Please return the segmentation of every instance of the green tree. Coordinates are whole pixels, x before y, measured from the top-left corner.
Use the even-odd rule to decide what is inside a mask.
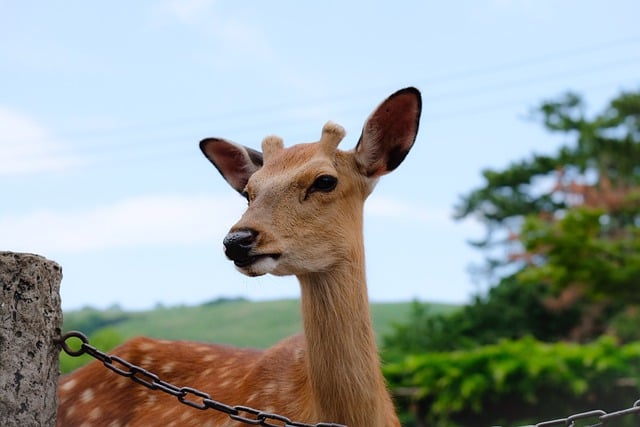
[[[580,310],[576,307],[570,307],[564,310],[549,310],[545,303],[551,294],[548,287],[541,283],[534,283],[523,287],[517,275],[511,275],[502,279],[498,285],[490,289],[486,295],[476,295],[471,303],[450,314],[433,314],[426,306],[414,301],[410,315],[406,322],[394,324],[390,333],[383,337],[384,358],[388,361],[400,360],[405,354],[417,354],[427,352],[440,352],[474,348],[478,346],[497,343],[502,339],[517,339],[531,336],[539,340],[551,342],[560,340],[566,335],[566,331],[578,327],[580,319]]]
[[[476,217],[486,225],[486,236],[474,244],[485,252],[492,285],[484,295],[477,295],[472,303],[448,316],[434,315],[416,303],[409,323],[398,325],[385,339],[388,380],[400,393],[399,405],[406,419],[421,425],[515,425],[558,417],[599,407],[616,410],[627,395],[637,396],[637,342],[620,347],[620,341],[640,340],[640,186],[640,92],[621,93],[600,113],[587,118],[585,103],[574,93],[542,104],[535,114],[549,131],[564,134],[566,142],[554,153],[546,155],[535,154],[502,170],[484,170],[485,185],[462,197],[456,209],[458,218]],[[591,342],[585,345],[566,344],[565,340]],[[637,419],[627,419],[622,425],[637,425]],[[617,336],[598,338],[603,332]],[[629,390],[623,384],[634,384]]]
[[[529,159],[514,163],[503,171],[487,170],[483,172],[485,184],[462,198],[456,209],[457,218],[475,217],[486,225],[487,236],[475,244],[487,253],[487,270],[497,276],[513,274],[516,281],[524,285],[546,284],[549,288],[542,302],[549,311],[560,312],[570,308],[580,310],[581,323],[566,331],[566,338],[590,339],[607,330],[609,320],[621,311],[636,311],[634,306],[640,303],[640,246],[639,242],[640,230],[640,92],[627,92],[619,95],[600,113],[588,119],[584,102],[578,95],[568,94],[557,100],[543,103],[535,114],[549,131],[564,134],[568,141],[552,155],[535,154]],[[495,247],[502,249],[496,257]]]
[[[583,311],[582,322],[570,331],[570,338],[578,340],[588,339],[603,332],[615,333],[625,340],[640,339],[640,333],[631,334],[620,330],[621,312],[634,313],[640,301],[640,227],[633,224],[620,224],[612,234],[608,223],[602,219],[610,217],[606,211],[582,206],[568,210],[562,218],[552,221],[529,216],[525,222],[520,238],[528,254],[534,255],[538,259],[519,274],[518,278],[522,285],[544,283],[549,286],[556,297],[546,301],[550,309],[561,310],[578,302],[590,302]],[[610,322],[614,315],[618,322]]]

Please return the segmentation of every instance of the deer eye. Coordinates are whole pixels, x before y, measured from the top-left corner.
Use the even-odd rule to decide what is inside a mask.
[[[336,177],[329,175],[322,175],[315,179],[315,180],[309,189],[309,193],[317,191],[324,192],[329,192],[335,189],[338,181]]]
[[[248,192],[248,191],[245,190],[240,193],[247,201],[248,202],[250,202],[250,196]]]

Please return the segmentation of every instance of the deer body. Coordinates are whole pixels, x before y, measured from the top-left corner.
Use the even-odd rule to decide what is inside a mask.
[[[366,283],[363,238],[363,205],[379,177],[395,169],[405,157],[415,140],[421,108],[420,93],[409,87],[393,94],[378,107],[366,121],[357,147],[349,152],[336,149],[345,132],[340,126],[330,123],[325,124],[320,142],[285,147],[278,137],[268,137],[262,143],[262,153],[221,139],[206,139],[201,142],[201,149],[232,187],[247,198],[249,205],[244,215],[231,229],[224,241],[226,254],[245,275],[296,275],[300,283],[304,334],[286,339],[265,352],[204,344],[135,338],[112,352],[176,385],[196,388],[229,405],[243,405],[282,415],[295,421],[309,423],[330,422],[355,427],[387,427],[400,425],[382,375],[370,317]],[[63,378],[59,388],[59,426],[239,426],[225,414],[212,411],[199,411],[181,404],[173,397],[146,389],[108,371],[97,361]]]

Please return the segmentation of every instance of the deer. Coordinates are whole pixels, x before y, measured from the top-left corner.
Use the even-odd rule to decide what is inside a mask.
[[[347,133],[341,126],[330,121],[323,126],[319,141],[285,147],[282,138],[272,135],[263,139],[260,151],[220,138],[208,138],[200,141],[200,149],[232,188],[246,198],[248,204],[245,212],[223,239],[224,254],[242,274],[253,277],[268,274],[278,276],[295,275],[299,282],[303,333],[287,338],[266,350],[243,349],[222,345],[135,337],[113,350],[113,354],[156,374],[166,381],[203,391],[222,402],[247,406],[278,414],[301,423],[333,423],[354,427],[386,427],[401,426],[384,378],[372,325],[366,280],[363,234],[363,206],[380,177],[396,169],[403,161],[415,142],[420,120],[422,101],[419,89],[408,87],[389,95],[367,118],[355,147],[344,151],[337,147]],[[182,404],[170,395],[149,390],[109,371],[97,360],[61,378],[58,389],[59,407],[57,425],[61,426],[244,426],[217,411],[199,411]]]

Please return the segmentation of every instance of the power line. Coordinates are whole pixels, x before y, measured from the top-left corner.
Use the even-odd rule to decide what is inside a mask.
[[[445,82],[451,80],[457,80],[489,74],[495,74],[510,70],[557,60],[566,60],[572,57],[593,53],[612,48],[640,42],[640,36],[636,35],[612,40],[595,45],[585,47],[562,50],[544,55],[537,56],[520,60],[507,62],[497,65],[482,67],[475,69],[467,69],[431,77],[429,83],[434,83]]]
[[[109,145],[103,145],[99,147],[91,146],[89,150],[74,149],[72,153],[91,157],[100,156],[101,162],[105,160],[105,156],[117,156],[118,163],[144,158],[148,159],[171,154],[173,159],[186,157],[184,147],[188,145],[189,156],[196,155],[195,145],[198,137],[183,136],[184,132],[172,135],[154,136],[144,136],[142,140],[138,140],[135,145],[128,141],[117,146]],[[470,115],[489,114],[506,109],[524,105],[531,101],[530,97],[519,97],[506,100],[494,100],[474,105],[467,105],[453,110],[425,112],[425,119],[432,123],[454,119],[459,119]],[[232,133],[243,132],[249,130],[264,129],[266,125],[252,123],[250,127],[244,126],[227,130]],[[590,90],[608,87],[619,82],[617,81],[583,87],[582,90]],[[290,121],[285,118],[275,123],[271,122],[270,126],[281,129],[291,125]],[[151,151],[148,142],[152,142],[153,146]],[[185,143],[177,143],[181,140]],[[637,84],[633,82],[628,85]],[[104,152],[101,156],[100,151]],[[34,158],[39,157],[35,154]]]
[[[475,89],[461,89],[433,94],[429,94],[429,99],[433,100],[448,99],[456,101],[460,98],[481,95],[488,92],[493,93],[498,90],[511,90],[529,86],[541,82],[547,83],[551,82],[555,79],[569,77],[574,78],[593,73],[607,70],[612,68],[621,69],[619,68],[635,65],[640,65],[640,56],[628,58],[608,62],[591,67],[577,67],[568,71],[554,72],[546,74],[537,74],[531,77],[521,78],[505,82],[503,81]]]
[[[612,68],[618,69],[622,67],[640,65],[640,57],[606,62],[592,67],[577,67],[568,71],[556,72],[512,80],[508,82],[500,82],[473,89],[460,89],[433,94],[427,92],[426,97],[431,101],[446,100],[455,102],[468,97],[481,95],[498,91],[508,91],[513,92],[520,89],[530,87],[539,83],[551,83],[560,79],[575,78],[581,76],[608,70]],[[285,117],[275,121],[270,119],[265,123],[259,120],[253,121],[249,125],[244,124],[236,129],[244,131],[262,129],[269,127],[281,128],[290,124],[290,120]],[[458,109],[454,112],[437,112],[431,116],[433,118],[456,114],[468,114],[474,112],[478,108],[486,107],[471,107],[471,109]],[[512,106],[515,101],[498,101],[494,101],[488,104],[482,104],[491,108],[497,106]],[[344,108],[344,112],[349,113],[355,111],[356,106]],[[174,138],[164,133],[159,139]],[[530,99],[523,99],[519,104],[535,101]],[[211,126],[210,117],[206,126]],[[282,114],[275,114],[281,117]],[[154,137],[154,141],[159,140]]]
[[[56,139],[72,139],[82,137],[93,143],[88,147],[68,147],[74,151],[86,154],[105,152],[134,152],[136,147],[148,147],[144,140],[154,142],[153,151],[157,153],[161,151],[174,151],[180,146],[175,143],[182,135],[197,138],[204,135],[193,136],[194,131],[189,132],[179,129],[185,126],[202,124],[206,121],[208,127],[217,122],[224,122],[227,127],[231,119],[240,119],[250,115],[260,117],[270,116],[267,120],[252,120],[250,125],[243,125],[236,128],[243,132],[267,127],[280,129],[291,125],[291,121],[286,118],[273,120],[273,117],[282,117],[287,111],[308,108],[311,104],[299,105],[282,103],[274,106],[232,111],[219,114],[179,119],[153,124],[124,126],[105,131],[74,132],[58,134]],[[567,79],[591,73],[640,64],[640,57],[624,58],[602,62],[602,58],[597,58],[600,62],[589,67],[577,66],[568,71],[561,71],[512,80],[508,82],[493,83],[485,86],[466,89],[457,89],[426,94],[429,100],[448,100],[455,102],[468,97],[509,90],[511,92],[543,82],[550,83],[557,79]],[[566,59],[571,55],[582,55],[617,46],[623,46],[640,41],[640,35],[611,41],[587,48],[573,49],[504,64],[440,76],[441,81],[455,81],[479,74],[490,75],[517,68],[542,63],[561,58]],[[498,100],[494,100],[473,106],[468,106],[451,111],[435,111],[430,114],[430,120],[441,120],[447,118],[494,111],[515,105],[521,105],[532,100]],[[356,97],[342,94],[336,97],[324,98],[325,105],[329,100],[331,105],[339,103],[340,99],[352,100]],[[353,103],[340,109],[348,114],[360,108]],[[131,138],[137,133],[142,134],[135,147],[131,145]],[[113,136],[125,134],[120,143],[112,141]],[[108,138],[109,142],[96,144],[95,140]],[[177,133],[167,134],[169,129],[176,129]],[[366,94],[372,93],[372,89],[367,89]],[[360,98],[366,93],[361,91]],[[312,104],[317,105],[317,100]]]
[[[211,113],[195,116],[191,116],[157,122],[143,123],[136,123],[99,131],[104,136],[137,131],[143,132],[149,129],[157,130],[190,125],[206,122],[210,123],[212,119],[219,121],[227,121],[231,119],[250,116],[256,116],[306,108],[310,105],[316,105],[320,103],[342,104],[344,100],[360,99],[364,96],[378,91],[374,88],[368,88],[363,90],[340,94],[327,97],[317,98],[304,105],[284,103],[259,106],[253,108]],[[453,82],[481,76],[500,74],[502,72],[561,59],[566,60],[573,57],[597,52],[615,47],[620,47],[635,43],[640,43],[640,34],[616,39],[590,46],[563,50],[544,55],[537,56],[490,66],[451,72],[429,77],[421,77],[415,80],[419,86],[432,87],[437,83]],[[502,84],[479,89],[448,91],[437,94],[430,94],[429,99],[442,99],[446,97],[455,101],[451,96],[466,95],[473,93],[480,94],[494,87],[498,89],[510,87]],[[71,137],[95,136],[96,131],[82,131],[80,132],[64,132],[61,137]],[[539,79],[546,79],[564,76],[566,72],[562,72],[539,77]],[[618,64],[613,62],[595,67],[608,67]],[[577,69],[572,73],[581,73],[582,67]],[[524,81],[512,82],[516,85],[528,82]],[[630,60],[626,58],[617,63]],[[633,61],[639,60],[636,56]]]

